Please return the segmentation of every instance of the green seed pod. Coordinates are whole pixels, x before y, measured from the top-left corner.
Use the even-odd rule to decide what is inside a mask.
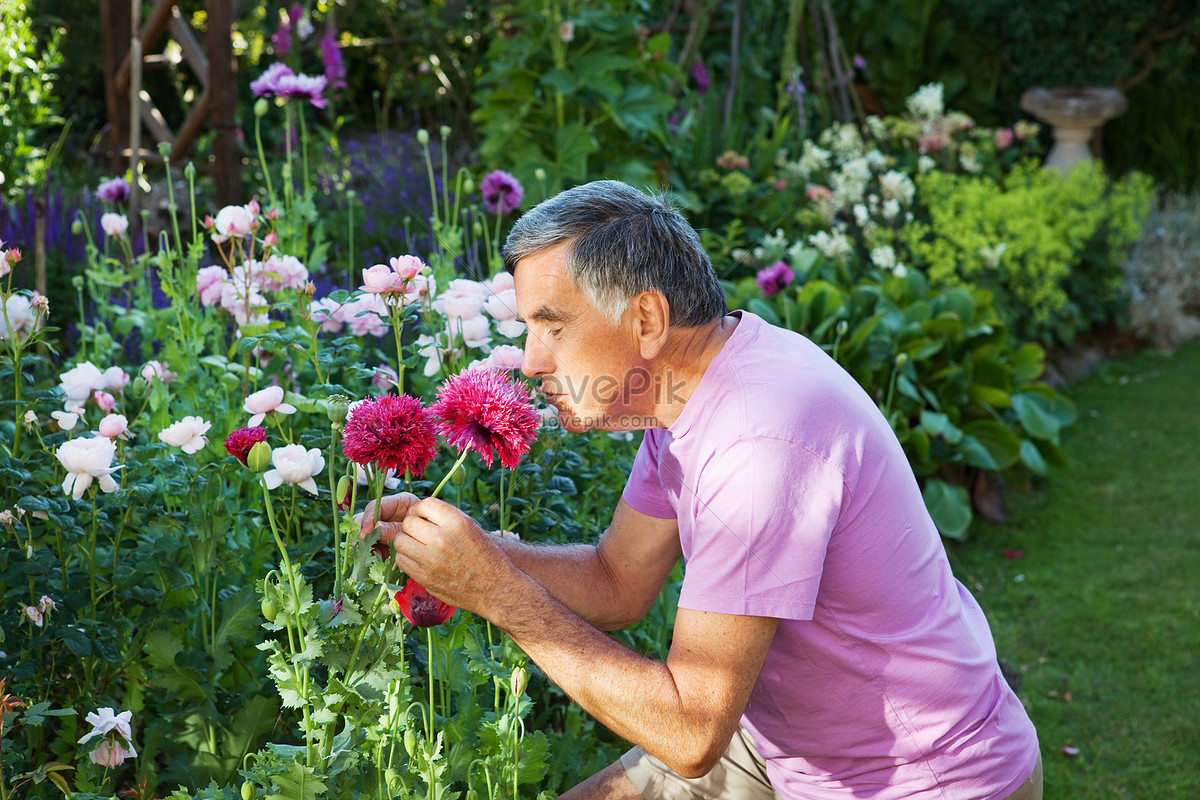
[[[277,604],[271,598],[264,598],[261,604],[262,613],[265,619],[269,622],[274,622],[277,616],[278,610]]]
[[[523,667],[516,667],[511,674],[510,685],[514,698],[518,698],[523,694],[528,682],[528,671]]]
[[[417,738],[413,728],[407,728],[404,734],[404,746],[406,751],[410,757],[414,757],[417,745]]]
[[[251,800],[255,797],[256,791],[255,784],[250,781],[245,781],[241,787],[240,793],[243,800]]]
[[[417,135],[418,142],[423,145],[428,144],[429,139],[429,135],[428,131],[422,128],[418,130]]]
[[[347,417],[350,398],[342,394],[335,394],[328,397],[327,416],[331,423],[339,423],[344,422]]]
[[[259,98],[255,103],[253,109],[256,117],[261,117],[265,115],[269,109],[269,105],[266,98]]]

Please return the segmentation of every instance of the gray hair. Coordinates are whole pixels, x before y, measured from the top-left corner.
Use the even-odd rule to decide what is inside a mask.
[[[616,180],[590,182],[563,192],[538,204],[519,218],[508,235],[503,251],[504,268],[512,274],[520,259],[570,240],[565,266],[568,275],[608,320],[616,323],[632,297],[647,290],[664,294],[670,307],[672,326],[693,327],[707,323],[726,314],[725,296],[717,276],[697,234],[682,215],[660,195],[648,195]]]

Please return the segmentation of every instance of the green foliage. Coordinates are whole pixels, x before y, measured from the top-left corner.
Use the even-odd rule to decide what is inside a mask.
[[[60,50],[61,31],[57,30],[40,40],[35,32],[24,3],[19,0],[1,0],[0,5],[0,198],[14,199],[28,187],[39,187],[44,181],[55,142],[48,134],[58,131],[62,122],[53,91],[55,72],[63,60]]]
[[[482,138],[477,151],[483,163],[509,167],[525,186],[542,184],[548,195],[599,173],[637,185],[648,184],[655,172],[646,155],[650,145],[661,145],[666,136],[666,116],[675,103],[667,89],[679,73],[665,57],[671,41],[667,33],[646,37],[640,3],[630,0],[593,7],[580,3],[516,0],[499,10],[500,29],[488,52],[489,69],[480,80],[472,117]]]
[[[839,264],[820,258],[816,251],[806,250],[791,259],[801,267],[796,282],[766,299],[751,278],[744,279],[735,286],[732,302],[805,335],[828,351],[874,399],[896,433],[923,488],[926,503],[942,534],[952,538],[965,537],[972,518],[972,494],[981,474],[1045,476],[1066,462],[1060,446],[1060,432],[1074,420],[1071,403],[1039,381],[1045,353],[1035,344],[1015,346],[987,290],[933,289],[921,274],[910,270],[903,276],[869,272],[855,279]]]
[[[917,178],[918,196],[928,219],[902,228],[897,238],[910,256],[909,264],[926,272],[934,286],[980,286],[989,288],[1018,336],[1048,342],[1071,342],[1076,334],[1115,320],[1123,305],[1121,261],[1141,235],[1141,222],[1147,212],[1152,190],[1148,177],[1136,174],[1111,182],[1093,161],[1077,165],[1065,180],[1059,173],[1026,162],[1000,180],[934,171]]]

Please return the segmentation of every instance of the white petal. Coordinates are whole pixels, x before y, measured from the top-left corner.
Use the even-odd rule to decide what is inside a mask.
[[[81,499],[83,495],[90,486],[93,481],[93,477],[89,474],[84,473],[76,475],[72,497],[77,500]]]
[[[248,422],[247,427],[255,427],[260,425],[263,420],[265,416],[264,414],[254,414]]]
[[[318,489],[315,481],[311,476],[305,480],[296,484],[299,487],[306,490],[315,495],[318,495]]]
[[[263,479],[267,489],[274,489],[280,486],[283,482],[279,472],[277,469],[273,469],[263,473]]]
[[[291,404],[285,403],[281,403],[273,410],[277,413],[282,414],[293,414],[297,412],[297,408]]]
[[[99,486],[103,492],[108,493],[118,491],[120,487],[112,477],[108,474],[104,474],[99,477]]]

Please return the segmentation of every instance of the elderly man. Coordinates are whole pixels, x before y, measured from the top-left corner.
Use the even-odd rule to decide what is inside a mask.
[[[399,495],[384,500],[382,535],[393,540],[397,564],[444,601],[479,614],[505,630],[550,678],[599,721],[638,747],[568,793],[567,797],[842,798],[1041,798],[1040,759],[1035,729],[999,671],[990,630],[977,603],[953,576],[907,460],[887,422],[863,390],[813,342],[743,311],[727,313],[721,286],[695,232],[671,206],[618,182],[605,181],[576,187],[540,204],[519,218],[506,242],[504,263],[515,279],[518,313],[529,325],[522,370],[540,383],[567,429],[647,430],[611,524],[595,545],[537,546],[488,535],[471,519],[445,502]],[[663,664],[628,651],[603,633],[643,617],[680,556],[686,570],[669,655]]]

